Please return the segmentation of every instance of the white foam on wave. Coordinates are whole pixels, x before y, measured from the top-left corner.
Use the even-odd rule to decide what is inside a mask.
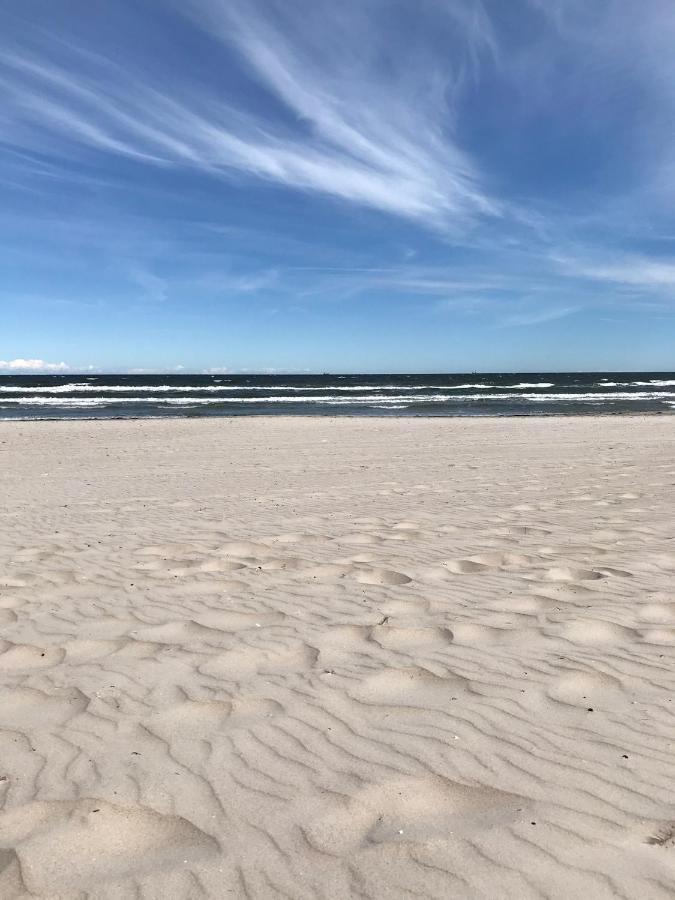
[[[343,394],[370,393],[372,399],[379,391],[390,391],[405,392],[406,399],[411,398],[415,391],[457,391],[462,390],[493,391],[496,398],[508,398],[506,391],[554,388],[553,382],[523,382],[503,385],[470,383],[435,385],[431,384],[406,385],[402,384],[316,385],[243,385],[221,384],[200,385],[180,384],[143,385],[125,384],[114,385],[74,382],[55,385],[0,385],[0,395],[5,394],[35,395],[48,397],[66,394],[92,394],[96,395],[113,394],[213,394],[218,395],[241,392],[277,394],[284,392],[288,394],[315,394],[333,391]],[[675,386],[675,380],[654,380],[648,381],[622,382],[603,381],[597,383],[600,388],[619,387],[649,387],[653,388]],[[561,398],[569,395],[565,393],[557,393],[553,396]],[[632,392],[632,396],[638,397],[639,392]],[[442,395],[434,394],[434,398]],[[624,395],[612,394],[617,397]]]
[[[621,400],[657,400],[675,396],[674,392],[654,391],[618,391],[614,392],[600,392],[578,393],[532,394],[512,395],[524,399],[538,401],[572,400],[583,401],[597,401],[601,402]]]
[[[239,397],[218,398],[214,397],[151,397],[97,397],[93,398],[71,397],[35,397],[31,396],[4,398],[0,401],[0,406],[14,405],[35,406],[49,406],[64,408],[115,406],[127,404],[144,404],[149,406],[166,405],[172,406],[195,405],[281,403],[347,405],[357,403],[371,403],[375,400],[382,403],[396,402],[427,401],[437,402],[452,399],[449,395],[437,395],[433,396],[419,395],[415,397],[403,396],[372,395],[348,397],[341,397],[334,395],[323,397],[312,396],[306,397],[292,395],[286,396],[252,397],[247,398]]]
[[[62,408],[69,407],[94,407],[103,406],[110,402],[102,398],[72,398],[50,397],[37,397],[28,396],[24,397],[1,398],[0,402],[0,407],[6,407],[11,405],[22,406],[54,406]]]
[[[95,397],[91,398],[55,397],[29,397],[21,397],[3,398],[0,402],[0,406],[6,406],[12,404],[30,406],[52,406],[60,408],[94,407],[115,406],[122,404],[137,404],[156,405],[161,403],[178,405],[187,404],[206,404],[218,402],[209,398],[111,398]]]
[[[84,383],[72,383],[50,386],[34,386],[0,385],[0,393],[46,394],[87,393],[132,393],[136,392],[151,393],[187,392],[198,393],[217,393],[241,391],[277,392],[281,391],[298,392],[314,392],[332,390],[349,392],[364,391],[438,389],[444,387],[433,385],[356,385],[350,386],[334,385],[312,386],[278,385],[119,385],[95,385]],[[445,389],[454,389],[454,386],[445,386]],[[472,385],[464,385],[458,387],[475,387]]]
[[[632,391],[631,392],[541,393],[463,394],[372,394],[345,396],[335,395],[313,396],[283,395],[247,397],[205,397],[201,396],[177,397],[47,397],[30,396],[4,397],[0,402],[1,406],[50,406],[58,408],[72,408],[101,407],[138,404],[177,406],[196,406],[222,404],[278,404],[349,405],[376,404],[396,405],[454,403],[479,401],[485,404],[492,404],[508,400],[554,403],[558,402],[603,403],[610,401],[630,401],[663,400],[675,397],[675,391]]]
[[[32,386],[10,385],[0,385],[0,393],[46,394],[89,393],[181,393],[216,393],[250,391],[254,392],[286,392],[309,393],[326,391],[355,392],[391,390],[402,391],[437,390],[497,390],[553,387],[553,383],[524,383],[498,386],[493,384],[477,383],[445,384],[423,384],[407,385],[403,384],[313,385],[262,385],[246,384],[242,385],[222,384],[199,385],[179,384],[144,385],[128,384],[115,385],[74,382],[65,384]]]
[[[96,386],[85,383],[74,383],[72,384],[62,384],[51,386],[2,385],[0,385],[0,393],[40,393],[44,394],[76,392],[79,391],[88,391],[95,392],[99,390]]]
[[[621,382],[609,381],[602,379],[602,387],[670,387],[675,386],[675,379],[654,379],[647,381],[639,381]]]

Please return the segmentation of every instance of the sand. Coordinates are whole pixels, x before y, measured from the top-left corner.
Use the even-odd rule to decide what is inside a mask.
[[[157,898],[665,898],[675,894],[675,417],[558,419],[335,419],[253,418],[186,421],[2,423],[0,434],[0,897]]]

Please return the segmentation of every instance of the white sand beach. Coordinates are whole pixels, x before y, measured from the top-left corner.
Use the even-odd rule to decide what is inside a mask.
[[[673,898],[675,883],[675,417],[392,419],[273,418],[1,423],[0,433],[0,898],[12,898],[298,898]]]

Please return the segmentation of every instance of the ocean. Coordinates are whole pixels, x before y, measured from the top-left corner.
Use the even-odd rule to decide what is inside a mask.
[[[0,376],[0,419],[140,418],[251,415],[316,415],[435,416],[675,413],[675,373],[615,372],[611,373],[515,373],[431,375],[116,375]]]

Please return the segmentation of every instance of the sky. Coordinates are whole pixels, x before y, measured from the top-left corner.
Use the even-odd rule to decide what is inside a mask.
[[[340,0],[5,0],[0,7],[0,372],[153,371],[422,372],[675,369],[675,4],[670,0]]]

